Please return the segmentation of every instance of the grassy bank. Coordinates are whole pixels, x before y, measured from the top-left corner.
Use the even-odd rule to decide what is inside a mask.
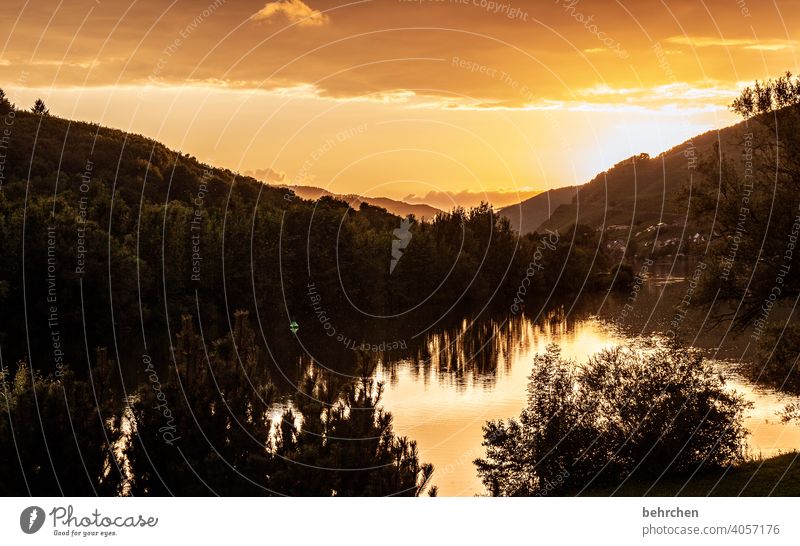
[[[629,482],[618,488],[602,488],[585,493],[590,496],[767,496],[800,496],[800,453],[794,452],[765,459],[750,461],[724,470],[709,472],[689,478],[661,480],[654,485],[650,482]]]

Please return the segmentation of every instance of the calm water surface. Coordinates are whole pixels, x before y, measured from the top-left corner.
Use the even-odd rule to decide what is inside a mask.
[[[608,347],[645,336],[652,337],[657,324],[642,327],[653,315],[670,316],[665,306],[685,291],[686,280],[673,271],[661,272],[647,280],[634,305],[639,315],[625,317],[640,325],[634,330],[626,329],[618,319],[620,309],[628,295],[624,294],[602,300],[598,305],[599,312],[577,319],[567,319],[572,313],[551,314],[544,320],[535,321],[522,317],[512,321],[477,325],[464,321],[460,331],[432,333],[427,342],[431,357],[423,362],[407,360],[380,367],[376,373],[377,378],[385,382],[384,406],[394,415],[395,431],[417,441],[423,461],[433,463],[435,467],[434,482],[442,496],[469,496],[485,493],[471,461],[483,455],[481,426],[488,420],[517,417],[526,403],[527,380],[535,354],[542,352],[550,342],[560,345],[563,357],[585,362],[587,356]],[[735,372],[733,363],[721,359],[716,362],[731,388],[737,390],[754,403],[754,408],[748,411],[746,423],[751,433],[749,440],[750,454],[768,456],[800,448],[800,426],[781,423],[776,413],[794,399],[769,390],[755,387]],[[723,331],[714,335],[723,338],[734,355],[736,344],[730,334]],[[695,339],[690,340],[699,347],[712,342]]]

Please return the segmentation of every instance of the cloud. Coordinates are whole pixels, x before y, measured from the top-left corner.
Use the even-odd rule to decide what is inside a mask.
[[[684,82],[678,82],[656,86],[640,87],[616,87],[600,84],[584,89],[576,90],[576,96],[584,98],[612,98],[618,96],[624,96],[628,102],[639,102],[654,103],[662,101],[667,101],[705,99],[713,99],[717,98],[726,99],[737,95],[738,84],[733,84],[726,82],[707,80],[708,81]]]
[[[245,176],[249,176],[266,183],[270,184],[281,183],[286,180],[286,173],[277,171],[268,167],[263,169],[258,169],[244,172]]]
[[[693,82],[703,77],[731,83],[730,53],[735,55],[736,79],[749,81],[764,77],[762,53],[776,74],[794,67],[793,44],[782,29],[800,24],[800,9],[746,20],[724,0],[708,2],[712,18],[699,16],[706,10],[694,0],[675,0],[690,19],[687,38],[669,26],[651,38],[660,40],[671,67],[668,74],[653,58],[652,41],[629,23],[631,15],[645,28],[661,28],[670,10],[643,2],[621,5],[613,0],[594,0],[604,31],[624,44],[634,70],[622,69],[615,54],[602,46],[597,37],[564,13],[564,3],[537,2],[535,20],[556,32],[531,32],[531,26],[510,20],[502,12],[492,13],[473,2],[423,2],[425,9],[410,1],[258,0],[228,1],[208,19],[201,15],[212,0],[183,0],[184,8],[164,11],[160,0],[137,0],[129,14],[125,2],[101,2],[92,12],[85,26],[98,32],[80,32],[81,40],[73,40],[87,16],[80,2],[65,3],[58,16],[58,25],[46,25],[49,17],[23,8],[27,0],[3,0],[8,12],[25,12],[15,28],[15,18],[0,18],[0,31],[11,37],[0,59],[0,79],[8,87],[26,69],[29,87],[83,88],[127,85],[162,86],[204,85],[232,90],[245,89],[291,95],[291,99],[401,101],[414,108],[422,99],[444,108],[531,109],[557,108],[551,101],[575,101],[575,90],[589,88],[600,80],[615,88],[658,85],[674,80]],[[129,32],[116,32],[109,40],[98,28],[123,19]],[[298,31],[276,33],[265,41],[265,27],[302,26]],[[181,37],[191,20],[200,25],[187,40]],[[726,32],[721,37],[714,21]]]
[[[665,40],[670,43],[693,46],[694,47],[724,47],[733,48],[740,47],[750,50],[779,51],[785,49],[793,48],[794,42],[783,40],[758,40],[746,38],[742,39],[736,38],[709,37],[699,36],[695,37],[685,36],[674,36]]]
[[[709,79],[697,81],[673,83],[653,86],[645,86],[633,87],[598,84],[588,87],[574,89],[571,98],[545,97],[537,99],[522,105],[516,102],[486,101],[467,99],[456,100],[448,98],[437,99],[431,98],[418,103],[420,107],[478,111],[485,110],[569,111],[573,112],[660,113],[672,115],[687,115],[696,113],[726,111],[730,103],[749,82],[745,81],[735,83]]]
[[[664,85],[641,87],[614,87],[600,84],[575,91],[575,98],[571,100],[545,101],[531,105],[530,109],[555,109],[563,111],[588,112],[612,112],[619,113],[648,112],[682,116],[696,113],[726,111],[728,105],[739,93],[739,89],[745,84],[716,81],[699,81],[695,82],[678,82]]]
[[[482,202],[488,202],[497,208],[521,202],[541,192],[528,187],[517,189],[497,190],[484,192],[464,190],[458,192],[448,191],[430,191],[423,196],[411,194],[404,197],[403,201],[413,204],[426,204],[444,210],[450,210],[456,206],[467,207],[477,206]]]
[[[788,43],[775,43],[767,44],[761,43],[759,44],[754,44],[745,46],[745,49],[765,51],[778,51],[794,47]]]
[[[318,10],[314,10],[301,0],[277,0],[279,1],[269,2],[260,10],[251,16],[251,20],[258,21],[267,21],[277,16],[283,16],[290,22],[295,23],[299,26],[321,26],[329,23],[329,18]]]

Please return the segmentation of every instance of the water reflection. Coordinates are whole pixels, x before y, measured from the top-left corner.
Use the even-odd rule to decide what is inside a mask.
[[[385,383],[384,407],[393,414],[396,432],[417,441],[423,461],[435,464],[434,482],[442,495],[472,495],[484,492],[471,461],[482,455],[482,426],[487,420],[517,417],[526,403],[526,389],[534,354],[543,352],[549,343],[558,343],[564,357],[580,362],[601,350],[617,344],[657,339],[667,328],[676,303],[684,297],[694,265],[688,261],[650,266],[633,300],[628,292],[589,295],[559,304],[548,303],[534,309],[532,314],[489,316],[459,320],[435,330],[423,331],[409,320],[395,324],[340,324],[348,339],[364,340],[369,344],[380,345],[382,339],[402,340],[402,346],[376,351],[354,350],[311,326],[302,331],[294,358],[276,360],[296,364],[279,370],[287,394],[295,391],[298,380],[310,369],[324,370],[332,383],[350,381],[367,359],[374,368],[374,377]],[[736,373],[734,363],[742,358],[736,337],[723,329],[708,331],[702,329],[703,313],[687,314],[682,323],[681,338],[719,358],[718,366],[730,385],[755,403],[745,419],[750,432],[749,455],[766,457],[800,448],[800,426],[783,424],[776,415],[792,398],[754,387]]]
[[[563,355],[578,362],[585,361],[588,356],[613,345],[646,339],[653,340],[657,325],[648,319],[669,308],[672,289],[682,292],[681,282],[673,282],[673,275],[666,278],[655,276],[646,282],[639,303],[639,317],[634,316],[628,323],[612,320],[621,306],[618,295],[604,300],[596,313],[573,310],[567,314],[563,306],[543,315],[536,322],[526,315],[505,320],[464,321],[457,327],[429,333],[422,350],[403,360],[386,360],[376,369],[376,377],[387,384],[384,400],[385,407],[394,414],[396,431],[418,441],[423,459],[436,467],[434,481],[442,495],[472,495],[484,492],[471,461],[483,455],[481,428],[485,421],[517,416],[526,403],[526,387],[534,355],[541,352],[552,342],[560,345]],[[755,404],[746,416],[746,425],[750,431],[749,455],[766,457],[800,448],[800,426],[782,423],[776,413],[794,398],[781,395],[771,390],[756,388],[735,372],[731,362],[717,361],[718,365],[729,385]],[[647,326],[633,327],[636,321]]]
[[[482,327],[481,331],[494,331],[496,340],[485,343],[487,347],[495,348],[496,366],[470,364],[467,352],[458,351],[465,346],[474,347],[474,342],[452,342],[447,360],[456,359],[462,372],[455,377],[438,367],[411,360],[380,367],[375,374],[387,383],[384,401],[386,408],[393,413],[397,432],[415,439],[425,460],[434,464],[436,471],[434,480],[442,495],[473,495],[483,491],[471,460],[483,455],[481,427],[486,420],[517,416],[525,404],[527,380],[535,352],[542,352],[549,343],[559,343],[563,356],[580,361],[588,355],[620,341],[598,319],[572,321],[552,319],[560,315],[557,311],[536,323],[523,316],[502,324]],[[470,337],[467,330],[460,337]]]

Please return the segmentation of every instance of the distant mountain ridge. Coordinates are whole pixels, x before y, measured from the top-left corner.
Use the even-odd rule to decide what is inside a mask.
[[[384,197],[366,197],[355,194],[336,194],[321,188],[309,186],[301,186],[279,185],[278,187],[289,189],[302,199],[316,200],[324,196],[332,197],[346,202],[357,209],[363,201],[370,205],[383,208],[395,215],[403,217],[413,214],[418,219],[431,219],[443,210],[424,204],[413,204]]]
[[[537,195],[525,201],[499,209],[500,214],[509,218],[513,228],[522,233],[529,233],[537,230],[544,222],[548,220],[557,208],[571,202],[578,192],[579,186],[568,186],[563,188],[552,189]]]

